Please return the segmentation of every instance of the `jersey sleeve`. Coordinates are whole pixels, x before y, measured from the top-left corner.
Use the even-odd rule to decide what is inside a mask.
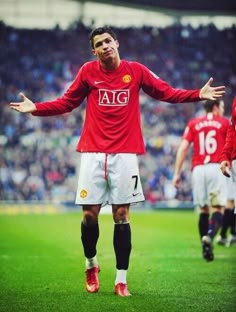
[[[86,78],[86,65],[82,66],[74,80],[63,96],[59,97],[55,100],[37,103],[35,103],[37,110],[31,114],[37,116],[50,116],[62,114],[66,113],[71,111],[80,105],[88,94],[89,88],[86,83],[85,76]]]
[[[182,138],[183,139],[187,140],[190,144],[191,143],[194,141],[193,124],[193,120],[190,120],[185,128]]]
[[[177,103],[192,102],[199,101],[201,100],[199,96],[200,92],[200,89],[193,90],[179,89],[171,87],[167,82],[163,80],[154,73],[148,69],[148,68],[141,64],[140,64],[142,72],[142,78],[141,87],[146,94],[147,92],[147,94],[155,99],[171,103]]]
[[[231,156],[233,147],[233,143],[232,145],[234,132],[235,131],[233,126],[232,124],[228,127],[226,139],[224,147],[220,156],[220,161],[226,160],[230,161],[231,160]]]

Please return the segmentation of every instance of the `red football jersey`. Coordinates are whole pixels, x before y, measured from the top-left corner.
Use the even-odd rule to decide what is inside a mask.
[[[203,116],[191,119],[187,125],[184,132],[183,139],[185,139],[189,142],[193,144],[192,167],[193,168],[198,165],[210,163],[220,163],[220,155],[224,145],[226,136],[227,130],[229,123],[228,119],[224,117],[218,116],[212,113],[209,113]]]
[[[129,153],[143,154],[145,150],[141,127],[140,115],[139,94],[140,89],[155,99],[172,103],[200,101],[199,94],[200,90],[192,90],[176,89],[171,87],[143,65],[139,63],[122,60],[119,67],[113,71],[107,71],[101,67],[100,62],[96,60],[84,64],[80,69],[75,79],[63,96],[50,102],[36,103],[37,111],[32,115],[43,116],[48,116],[66,113],[71,111],[82,103],[85,98],[87,98],[85,120],[81,136],[77,146],[77,151],[82,152]]]
[[[228,129],[227,134],[226,140],[220,159],[221,157],[221,161],[226,160],[230,160],[228,161],[235,160],[236,158],[236,97],[233,102],[232,107],[231,122]]]

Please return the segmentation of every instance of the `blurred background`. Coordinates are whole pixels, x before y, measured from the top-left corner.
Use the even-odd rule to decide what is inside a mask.
[[[9,109],[8,102],[17,101],[19,92],[23,92],[34,101],[50,100],[62,94],[74,78],[82,63],[93,59],[88,40],[88,33],[96,26],[111,25],[117,34],[120,44],[120,53],[122,58],[141,62],[174,87],[191,89],[202,87],[210,77],[214,77],[214,85],[227,85],[225,98],[226,116],[230,115],[231,104],[236,92],[236,2],[228,0],[207,2],[202,0],[190,1],[157,0],[115,1],[102,1],[42,0],[38,2],[27,0],[0,0],[0,137],[0,203],[14,203],[25,202],[74,204],[78,173],[77,166],[78,159],[75,149],[82,128],[85,105],[69,114],[55,117],[41,118],[17,113]],[[146,199],[145,207],[175,207],[180,205],[187,208],[192,206],[191,177],[191,153],[184,165],[181,188],[176,192],[171,183],[176,152],[185,126],[189,119],[203,113],[202,103],[194,103],[175,105],[153,100],[141,92],[140,96],[142,115],[143,130],[147,151],[146,155],[140,156],[140,171]]]

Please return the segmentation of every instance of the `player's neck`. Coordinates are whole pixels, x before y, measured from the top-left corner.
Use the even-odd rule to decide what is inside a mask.
[[[105,69],[107,71],[112,71],[116,70],[119,66],[121,62],[120,58],[114,58],[110,59],[105,62],[100,61],[102,62],[100,63],[103,69]]]

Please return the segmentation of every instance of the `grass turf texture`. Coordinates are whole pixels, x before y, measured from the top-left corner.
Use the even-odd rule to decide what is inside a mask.
[[[100,236],[98,246],[98,258],[101,266],[100,279],[100,291],[96,294],[88,294],[85,289],[84,258],[80,238],[80,229],[81,213],[74,213],[51,215],[28,215],[0,216],[0,312],[24,311],[55,312],[64,311],[68,312],[132,311],[159,311],[164,312],[199,311],[235,311],[236,301],[236,245],[229,248],[215,246],[215,261],[208,263],[202,259],[200,243],[197,230],[197,215],[192,212],[187,212],[157,211],[159,212],[132,213],[131,218],[133,247],[130,262],[130,268],[128,274],[129,289],[133,296],[126,298],[117,297],[113,293],[115,274],[115,261],[112,243],[113,231],[113,223],[111,215],[100,215]]]

